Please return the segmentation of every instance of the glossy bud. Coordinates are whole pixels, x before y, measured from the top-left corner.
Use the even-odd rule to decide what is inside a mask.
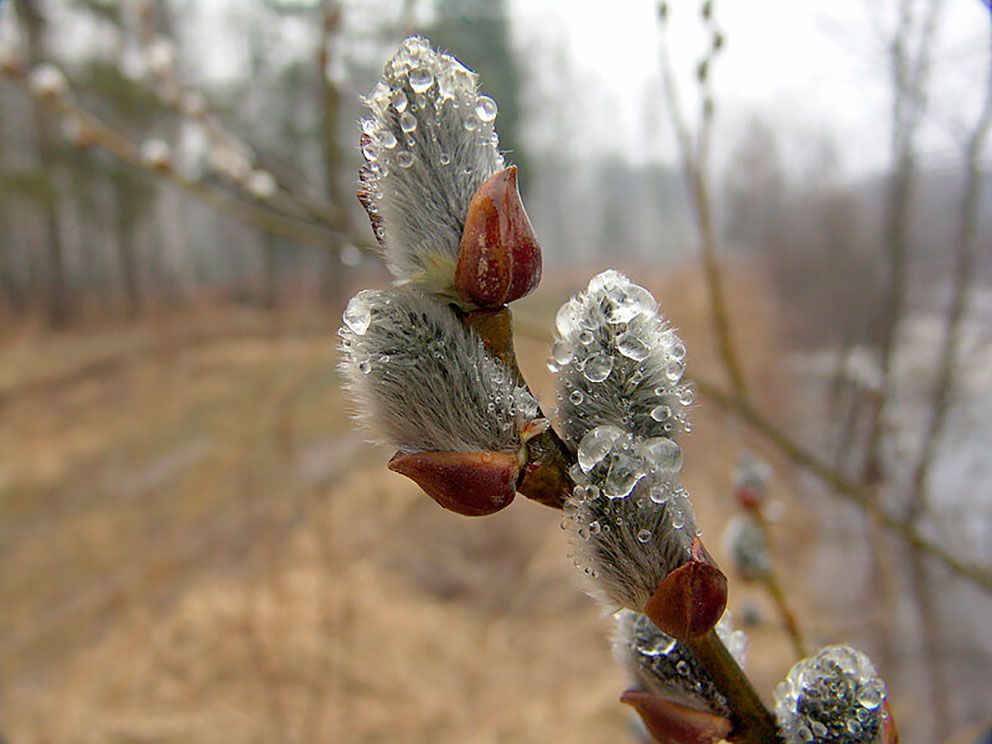
[[[723,717],[675,703],[652,693],[635,690],[628,690],[621,696],[620,701],[632,707],[637,712],[651,736],[659,743],[678,742],[682,744],[712,744],[725,738],[730,734],[732,727],[730,721]]]
[[[697,535],[693,542],[691,559],[670,572],[662,581],[648,602],[644,611],[660,630],[679,640],[686,641],[700,636],[710,631],[722,617],[727,605],[727,578],[714,563]]]
[[[542,267],[541,251],[533,228],[523,206],[517,186],[516,167],[511,166],[495,173],[480,186],[471,200],[466,218],[456,267],[455,284],[462,296],[479,307],[488,308],[498,307],[527,295],[537,287],[541,279]]]
[[[517,453],[479,451],[467,452],[428,451],[412,453],[396,453],[388,464],[389,469],[413,480],[442,507],[465,516],[482,516],[494,513],[508,506],[514,498],[519,470],[519,461]]]

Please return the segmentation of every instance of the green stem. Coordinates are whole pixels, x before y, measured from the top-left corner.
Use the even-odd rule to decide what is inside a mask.
[[[764,706],[752,684],[736,661],[719,638],[714,629],[708,633],[686,643],[707,671],[720,691],[726,698],[732,713],[734,728],[731,741],[753,744],[765,744],[779,741],[775,721],[770,711]]]

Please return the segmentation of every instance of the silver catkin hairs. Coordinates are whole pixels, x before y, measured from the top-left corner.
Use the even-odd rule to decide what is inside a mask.
[[[612,642],[615,659],[630,675],[634,688],[655,694],[676,703],[723,716],[730,713],[725,697],[718,691],[709,674],[687,646],[658,629],[648,617],[640,613],[625,610],[616,614]],[[739,665],[743,667],[747,643],[744,633],[733,628],[728,612],[715,627],[718,634]]]
[[[866,655],[848,646],[838,645],[825,647],[814,656],[803,660],[794,665],[783,682],[774,691],[776,718],[783,738],[787,744],[805,744],[810,741],[825,744],[876,744],[882,741],[887,715],[885,707],[886,687]]]
[[[684,408],[691,402],[691,388],[680,384],[684,369],[685,348],[660,314],[652,294],[611,269],[592,278],[587,289],[564,304],[557,316],[557,336],[550,365],[556,377],[560,407],[557,417],[564,438],[577,449],[577,465],[571,474],[577,485],[565,506],[564,524],[571,538],[573,560],[591,579],[589,591],[611,611],[621,607],[643,612],[664,577],[688,560],[698,532],[687,492],[677,482],[683,455],[674,438],[688,426]]]
[[[616,429],[608,434],[612,441],[607,452],[589,473],[573,472],[573,478],[577,483],[564,508],[563,524],[570,538],[571,557],[576,566],[589,578],[589,592],[610,612],[622,607],[643,612],[659,585],[670,572],[690,559],[694,539],[698,532],[688,495],[678,483],[674,471],[654,467],[648,447],[630,435]],[[602,428],[593,431],[603,434]]]
[[[685,369],[685,346],[658,310],[658,304],[649,292],[616,271],[608,270],[594,277],[585,291],[573,297],[561,307],[556,317],[557,335],[550,364],[556,376],[559,401],[558,424],[565,439],[576,448],[587,432],[600,425],[610,424],[643,438],[664,436],[674,438],[689,427],[684,408],[692,402],[693,388],[681,382]]]
[[[354,401],[358,417],[378,440],[387,442],[406,452],[438,450],[455,451],[516,451],[521,447],[520,428],[537,416],[537,403],[525,389],[517,386],[504,365],[489,354],[476,334],[464,327],[449,306],[407,287],[388,290],[363,290],[350,300],[342,318],[340,369]]]
[[[371,113],[362,123],[362,150],[366,163],[360,171],[360,199],[368,211],[388,267],[400,283],[413,282],[428,292],[454,297],[455,267],[469,203],[480,184],[504,166],[494,125],[498,107],[491,97],[478,94],[478,76],[452,56],[435,51],[424,37],[408,37],[385,65],[382,78],[364,100]]]

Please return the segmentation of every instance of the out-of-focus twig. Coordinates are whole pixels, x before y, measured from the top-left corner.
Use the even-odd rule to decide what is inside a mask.
[[[167,162],[154,162],[142,156],[141,148],[127,138],[113,130],[94,115],[66,96],[36,96],[37,100],[75,122],[86,134],[87,145],[99,148],[128,165],[148,172],[173,184],[215,209],[238,221],[260,230],[286,238],[299,244],[324,249],[348,237],[343,231],[288,217],[265,207],[238,199],[225,192],[199,180],[184,175]],[[23,78],[12,77],[15,82],[26,88]]]
[[[701,258],[709,294],[712,317],[719,353],[732,388],[739,395],[746,395],[745,378],[734,346],[717,250],[717,242],[708,177],[709,144],[714,107],[710,78],[712,65],[723,44],[723,37],[717,29],[713,20],[713,2],[704,0],[702,7],[703,18],[710,36],[710,45],[697,68],[697,78],[700,88],[701,101],[697,136],[694,140],[683,110],[667,42],[668,20],[668,6],[663,3],[660,9],[661,61],[663,84],[670,120],[675,131],[685,184],[690,196],[700,240]]]
[[[869,514],[886,530],[895,534],[912,547],[925,553],[988,594],[992,594],[992,574],[986,569],[972,565],[956,557],[942,546],[928,539],[913,526],[908,524],[901,518],[888,512],[878,501],[873,489],[858,485],[836,471],[800,445],[768,419],[746,400],[724,390],[718,386],[696,377],[695,382],[700,393],[743,422],[774,446],[777,451],[830,487],[832,491]]]
[[[965,176],[960,216],[957,231],[954,281],[951,301],[946,318],[937,374],[930,405],[930,417],[913,474],[910,493],[907,503],[907,519],[914,523],[924,510],[929,473],[938,445],[943,434],[957,381],[960,350],[962,345],[963,323],[975,278],[978,253],[977,230],[982,188],[981,158],[992,124],[992,55],[991,53],[983,107],[965,145]]]

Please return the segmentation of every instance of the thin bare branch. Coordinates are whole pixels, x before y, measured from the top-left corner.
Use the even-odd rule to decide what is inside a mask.
[[[940,441],[943,435],[957,382],[964,322],[975,279],[978,253],[977,233],[982,186],[981,158],[992,123],[992,55],[991,53],[983,108],[968,139],[965,149],[965,176],[956,244],[956,261],[951,301],[946,318],[937,374],[930,405],[930,417],[914,470],[907,505],[907,519],[914,522],[925,512],[929,472]]]
[[[712,203],[708,181],[707,156],[713,109],[712,93],[709,87],[710,68],[716,49],[716,43],[708,51],[696,73],[702,99],[700,111],[701,120],[697,129],[698,139],[694,142],[683,111],[667,41],[668,22],[667,14],[660,20],[661,46],[660,56],[664,90],[670,119],[675,131],[685,184],[690,196],[700,240],[701,255],[719,353],[732,388],[739,395],[746,395],[745,378],[734,347],[717,250],[717,240],[712,211]],[[707,24],[712,28],[712,7]]]
[[[799,444],[746,401],[697,376],[695,383],[702,394],[760,434],[784,456],[831,488],[832,492],[852,503],[873,517],[885,529],[944,565],[953,573],[968,581],[988,594],[992,594],[992,573],[985,568],[973,565],[955,556],[948,550],[924,536],[915,526],[907,524],[899,517],[888,512],[880,504],[873,489],[858,485],[833,469]]]

